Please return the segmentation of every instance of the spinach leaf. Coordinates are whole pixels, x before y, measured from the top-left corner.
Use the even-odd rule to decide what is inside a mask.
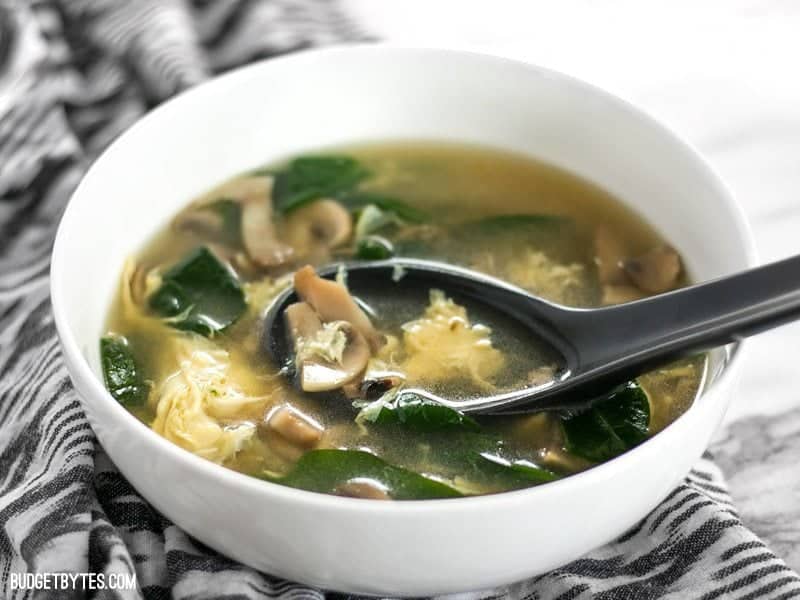
[[[480,425],[472,418],[457,410],[429,400],[423,397],[408,393],[397,395],[387,400],[382,398],[364,407],[355,420],[367,421],[380,425],[400,425],[413,430],[424,432],[447,430],[480,431]]]
[[[506,490],[524,488],[549,482],[558,479],[560,475],[535,463],[524,456],[520,456],[516,450],[509,449],[498,435],[490,431],[453,431],[437,432],[435,443],[441,441],[437,455],[448,470],[481,487]]]
[[[273,192],[273,202],[277,211],[286,213],[314,200],[327,196],[336,196],[352,189],[370,173],[354,159],[346,156],[328,155],[324,156],[311,156],[299,157],[291,161],[286,169],[280,171],[276,174]]]
[[[243,290],[234,272],[217,258],[207,247],[201,245],[163,274],[161,287],[150,297],[149,302],[151,309],[161,316],[172,326],[178,329],[191,331],[210,337],[222,331],[234,322],[243,314],[247,307]]]
[[[109,334],[100,339],[101,362],[105,384],[112,396],[123,405],[129,407],[142,405],[147,398],[148,390],[134,356],[126,338],[113,334]]]
[[[495,474],[507,480],[507,485],[515,487],[526,487],[532,484],[541,484],[556,480],[560,477],[553,472],[525,459],[509,459],[502,456],[498,453],[483,452],[478,455],[480,460],[476,464],[477,468],[489,474]]]
[[[562,417],[561,424],[566,443],[566,449],[574,454],[595,462],[601,462],[614,457],[642,442],[647,437],[650,418],[650,408],[646,393],[634,380],[619,388],[584,412],[574,415]]]
[[[356,247],[356,257],[363,260],[382,260],[390,258],[394,255],[394,250],[392,244],[382,236],[370,235],[359,241]]]
[[[447,485],[409,470],[392,465],[370,453],[358,450],[322,449],[307,452],[298,461],[291,472],[282,477],[262,476],[266,480],[297,488],[324,493],[332,493],[340,486],[354,479],[363,478],[373,480],[384,486],[391,497],[398,500],[448,498],[462,496],[459,492]]]
[[[363,209],[369,205],[372,205],[386,212],[392,213],[398,218],[409,223],[423,223],[430,220],[430,215],[424,211],[411,206],[400,200],[395,198],[378,194],[362,192],[353,192],[339,196],[339,201],[350,210],[354,212]]]

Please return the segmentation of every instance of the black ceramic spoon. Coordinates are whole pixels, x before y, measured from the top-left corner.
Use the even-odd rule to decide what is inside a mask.
[[[553,380],[545,384],[490,396],[460,400],[440,397],[424,390],[404,389],[400,394],[416,394],[467,413],[508,414],[558,409],[579,409],[617,385],[671,360],[723,345],[774,327],[800,317],[800,255],[729,276],[622,305],[590,309],[569,308],[545,301],[503,281],[469,270],[438,262],[400,258],[383,261],[343,263],[320,270],[320,276],[333,278],[342,265],[346,270],[349,290],[358,297],[399,296],[406,290],[438,289],[476,304],[486,305],[504,314],[541,343],[551,347],[560,358],[560,367]],[[264,324],[264,345],[278,364],[285,364],[290,356],[283,316],[284,308],[298,299],[290,287],[276,298],[268,310]]]

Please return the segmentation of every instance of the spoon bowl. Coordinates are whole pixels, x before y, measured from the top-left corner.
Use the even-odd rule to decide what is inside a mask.
[[[401,296],[409,290],[439,289],[475,304],[487,306],[508,317],[514,328],[521,327],[526,336],[549,348],[557,358],[557,367],[550,381],[488,396],[469,398],[446,398],[423,389],[404,388],[397,394],[424,398],[469,414],[515,414],[554,410],[581,410],[619,385],[660,364],[729,343],[800,317],[800,256],[733,275],[622,305],[588,309],[568,307],[552,303],[496,278],[475,271],[440,262],[408,258],[395,258],[381,261],[343,262],[320,269],[319,276],[332,279],[344,269],[349,287],[360,304],[370,306],[364,299],[380,295]],[[264,317],[263,346],[278,365],[290,364],[292,354],[283,315],[286,306],[299,300],[293,288],[288,288],[273,300]]]

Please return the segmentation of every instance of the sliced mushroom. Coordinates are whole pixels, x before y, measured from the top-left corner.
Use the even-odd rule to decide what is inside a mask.
[[[356,379],[342,386],[341,390],[346,398],[350,400],[354,400],[359,399],[363,396],[361,391],[362,387],[363,379]]]
[[[347,322],[338,322],[347,337],[341,363],[334,363],[320,358],[310,357],[303,358],[299,365],[301,387],[304,391],[313,392],[328,391],[338,389],[360,377],[365,369],[371,354],[370,348],[362,334]]]
[[[218,187],[191,204],[176,216],[172,224],[173,228],[180,231],[192,231],[199,234],[217,239],[224,233],[225,219],[222,213],[216,209],[219,202],[226,201],[241,204],[245,199],[270,193],[267,182],[270,178],[262,177],[246,177],[235,179]]]
[[[361,397],[367,400],[374,400],[379,398],[391,389],[401,386],[405,381],[405,377],[402,373],[394,371],[374,371],[368,370],[361,384],[360,389]]]
[[[401,386],[406,380],[405,375],[398,371],[391,370],[383,360],[372,358],[369,362],[363,376],[343,387],[342,390],[348,399],[376,400],[385,394],[391,389]]]
[[[241,194],[238,198],[241,203],[242,209],[241,222],[243,243],[250,258],[259,265],[266,267],[272,267],[284,264],[290,260],[294,254],[293,248],[282,241],[278,239],[273,222],[272,207],[272,199],[273,177],[252,177],[242,181]]]
[[[271,431],[266,427],[262,427],[267,434],[264,439],[268,448],[269,454],[278,457],[287,463],[293,464],[301,457],[306,450],[288,440],[281,435],[270,435]]]
[[[385,338],[374,327],[369,318],[356,303],[345,286],[336,282],[320,278],[311,266],[305,266],[296,272],[294,278],[294,284],[297,294],[314,309],[323,322],[346,321],[366,339],[372,351],[377,351],[385,342]]]
[[[543,449],[554,447],[560,447],[562,444],[562,437],[559,419],[550,413],[542,412],[528,415],[522,415],[514,423],[512,431],[515,439],[523,440],[532,447]]]
[[[205,236],[216,236],[220,234],[224,226],[224,221],[222,216],[218,213],[211,210],[206,206],[190,206],[176,216],[173,222],[173,228],[179,231],[192,231]]]
[[[340,388],[359,379],[366,368],[371,355],[371,350],[364,336],[350,323],[343,321],[335,321],[323,324],[318,315],[309,304],[303,302],[290,305],[285,312],[286,322],[295,346],[295,353],[300,385],[304,391],[313,392],[328,391]],[[336,334],[344,337],[343,347],[336,349],[332,348]]]
[[[320,255],[325,255],[331,249],[346,243],[352,234],[352,219],[348,210],[337,201],[330,199],[321,199],[296,210],[289,215],[284,226],[284,238],[300,255],[314,257]]]
[[[332,492],[337,495],[354,498],[358,498],[376,500],[391,500],[391,497],[387,489],[378,482],[374,480],[366,478],[354,478],[336,487]]]
[[[147,287],[146,283],[147,271],[142,265],[137,265],[134,270],[130,280],[130,294],[133,302],[140,305],[143,304],[147,296]]]
[[[317,421],[301,412],[288,404],[282,404],[268,413],[266,420],[267,427],[294,445],[304,448],[311,448],[317,445],[321,439],[325,429]]]
[[[220,262],[226,263],[235,268],[238,273],[246,273],[252,275],[257,274],[259,270],[258,266],[253,263],[243,251],[224,244],[213,242],[208,242],[205,244]]]
[[[602,285],[602,297],[601,301],[603,305],[613,305],[620,304],[637,300],[644,298],[646,294],[636,287],[628,284],[612,285]]]
[[[598,277],[601,284],[623,284],[628,282],[621,263],[626,257],[625,247],[620,237],[616,236],[611,230],[604,226],[600,226],[595,230],[594,245],[594,259],[597,267]]]
[[[676,284],[682,269],[680,257],[674,249],[666,245],[661,245],[638,257],[624,261],[623,267],[627,275],[636,285],[641,290],[653,294],[665,292],[673,288]]]
[[[297,345],[300,338],[309,338],[315,335],[322,327],[322,322],[317,314],[307,302],[298,302],[290,305],[285,309],[284,314],[293,343]]]

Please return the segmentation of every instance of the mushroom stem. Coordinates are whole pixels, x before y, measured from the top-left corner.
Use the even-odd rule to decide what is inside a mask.
[[[288,404],[284,404],[271,411],[266,418],[266,423],[269,429],[273,431],[294,445],[304,448],[310,448],[316,446],[321,439],[324,429],[318,422]]]
[[[242,210],[241,222],[243,243],[248,254],[253,261],[264,267],[272,267],[284,264],[294,256],[293,248],[278,239],[272,218],[272,199],[273,177],[252,177],[250,186],[242,188],[246,191],[240,199]]]
[[[386,488],[376,481],[365,478],[354,478],[336,487],[333,493],[336,495],[354,498],[358,498],[376,500],[391,500],[391,497]]]

